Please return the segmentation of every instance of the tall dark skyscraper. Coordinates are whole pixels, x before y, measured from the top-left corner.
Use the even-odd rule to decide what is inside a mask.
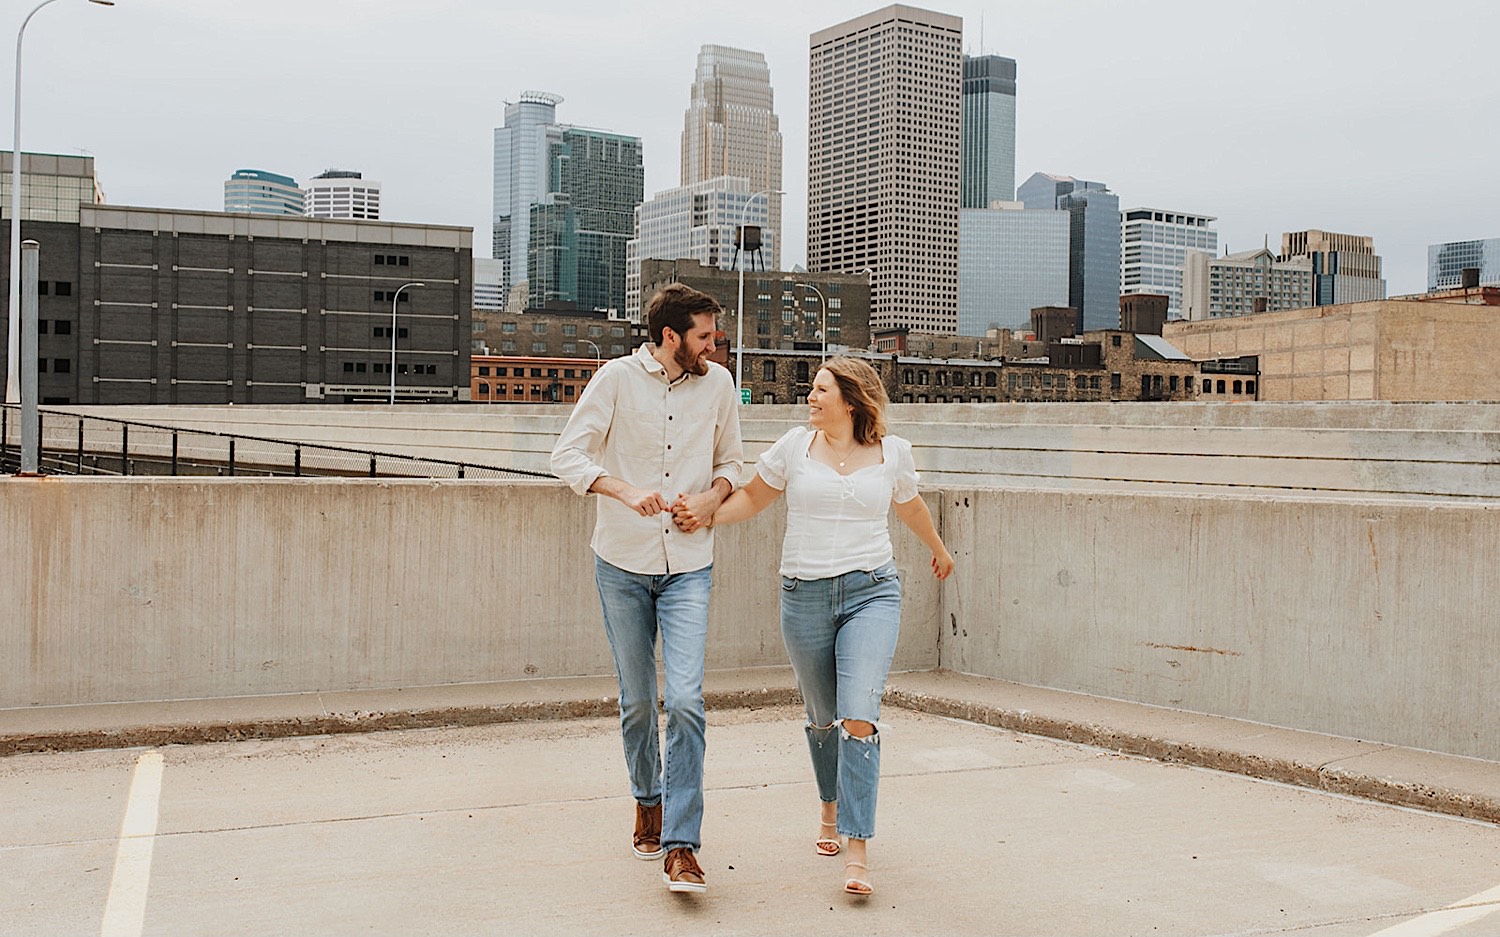
[[[1015,197],[1016,90],[1016,61],[997,55],[964,56],[962,94],[961,208],[988,208],[993,201],[1012,201]]]

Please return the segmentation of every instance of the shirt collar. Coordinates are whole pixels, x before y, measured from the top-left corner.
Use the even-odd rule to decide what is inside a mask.
[[[660,376],[662,380],[667,381],[666,368],[654,355],[657,346],[650,342],[646,342],[639,346],[634,353],[638,363],[649,373]],[[677,380],[667,382],[673,384],[682,383],[687,377],[695,376],[684,370]]]

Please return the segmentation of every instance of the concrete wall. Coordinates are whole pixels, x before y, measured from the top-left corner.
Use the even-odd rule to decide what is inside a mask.
[[[1500,505],[1470,498],[1445,501],[950,488],[926,493],[960,565],[953,579],[939,587],[927,574],[925,550],[902,529],[896,543],[907,591],[897,669],[947,668],[1027,683],[1499,761],[1500,658],[1492,653],[1500,577],[1489,558],[1500,554]],[[100,479],[0,479],[0,608],[0,708],[412,686],[612,672],[591,577],[591,504],[552,482]],[[719,533],[708,663],[712,669],[784,664],[778,628],[776,570],[783,521],[777,508],[766,517]]]
[[[944,492],[944,532],[961,570],[945,593],[941,662],[946,668],[1024,683],[1457,754],[1500,760],[1500,738],[1493,730],[1493,715],[1500,703],[1500,658],[1493,653],[1500,574],[1489,560],[1500,548],[1500,506],[1488,502],[1416,503],[1392,500],[1327,500],[1108,493],[951,490]]]
[[[0,633],[0,708],[431,685],[537,677],[613,674],[592,575],[592,504],[556,482],[236,480],[6,478],[0,489],[0,607],[7,610]],[[711,669],[785,665],[779,630],[777,573],[783,516],[773,511],[750,525],[725,529],[719,536],[708,660]],[[937,666],[937,585],[923,573],[928,560],[919,543],[903,530],[897,560],[908,577],[907,614],[896,665],[903,670]]]

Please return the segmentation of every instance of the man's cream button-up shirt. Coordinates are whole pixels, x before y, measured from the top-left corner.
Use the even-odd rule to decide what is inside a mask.
[[[685,374],[672,384],[649,342],[628,356],[607,361],[587,385],[551,455],[551,470],[579,494],[586,494],[599,477],[608,475],[640,488],[659,492],[669,504],[680,495],[706,491],[719,476],[737,488],[744,463],[736,397],[731,376],[726,368],[710,362],[706,376]],[[644,518],[614,498],[599,497],[591,547],[602,560],[630,572],[649,575],[689,572],[708,567],[712,563],[713,529],[686,534],[676,527],[669,512]]]

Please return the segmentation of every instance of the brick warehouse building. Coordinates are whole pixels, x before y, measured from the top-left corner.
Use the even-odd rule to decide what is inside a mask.
[[[24,221],[23,238],[39,241],[39,401],[50,404],[357,402],[388,399],[393,298],[403,283],[422,282],[426,286],[400,291],[397,313],[396,397],[405,401],[467,399],[470,386],[469,348],[472,288],[472,229],[364,221],[288,218],[84,204],[77,222]],[[9,250],[7,225],[0,246]]]

